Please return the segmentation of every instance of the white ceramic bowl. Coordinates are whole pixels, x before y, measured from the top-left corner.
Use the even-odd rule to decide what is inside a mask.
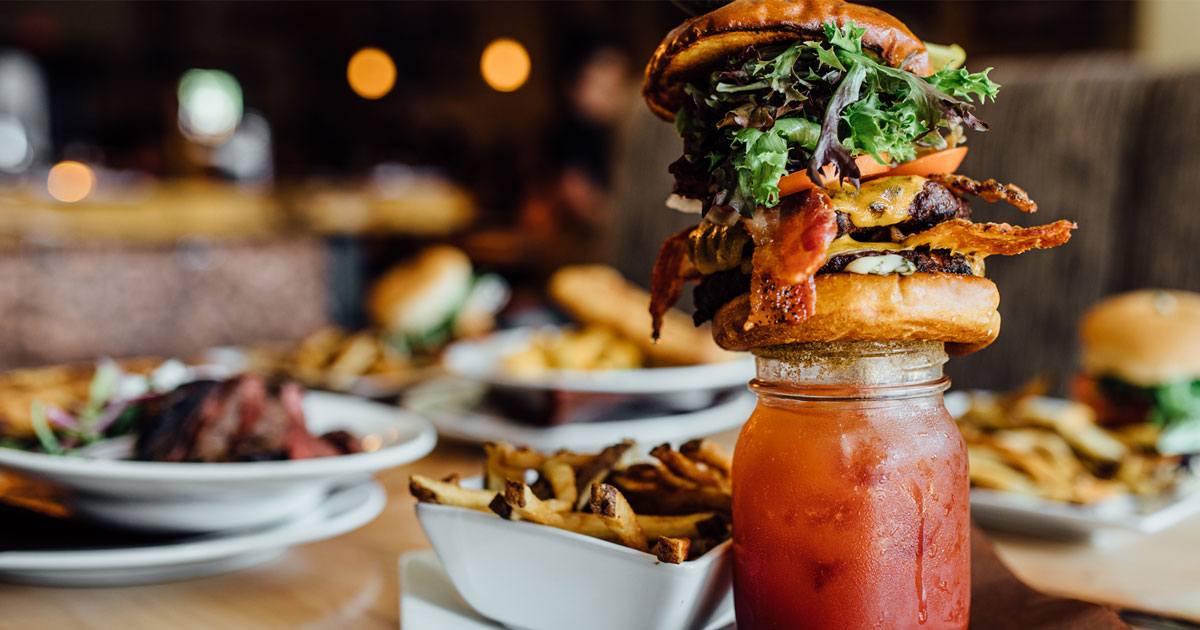
[[[459,594],[477,612],[508,627],[523,630],[699,630],[718,618],[732,618],[732,556],[728,540],[699,558],[679,564],[660,563],[655,556],[587,536],[534,523],[506,521],[493,514],[450,506],[419,502],[416,514],[438,557]]]
[[[66,502],[80,515],[121,528],[178,533],[215,532],[267,525],[295,517],[315,508],[333,487],[359,481],[372,472],[405,464],[429,454],[436,442],[436,432],[429,423],[412,412],[352,397],[311,391],[303,399],[307,425],[315,435],[342,428],[364,440],[365,453],[303,460],[236,463],[170,463],[60,456],[0,448],[0,468],[49,482],[67,490]]]
[[[443,363],[450,372],[493,385],[521,389],[532,389],[598,393],[662,395],[679,395],[684,403],[702,391],[742,387],[755,376],[754,360],[748,356],[721,363],[678,367],[614,370],[549,370],[530,376],[514,375],[504,370],[501,363],[504,357],[527,347],[538,328],[518,328],[496,332],[483,338],[460,341],[450,345],[444,354]]]

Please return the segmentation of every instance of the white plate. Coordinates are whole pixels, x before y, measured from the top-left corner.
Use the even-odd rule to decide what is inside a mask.
[[[553,451],[564,448],[579,451],[596,451],[627,437],[647,446],[667,442],[677,443],[739,426],[747,420],[755,405],[755,396],[747,391],[734,393],[722,402],[702,410],[646,418],[600,422],[575,423],[546,427],[522,423],[481,410],[478,405],[479,385],[457,379],[440,379],[417,386],[409,392],[404,401],[405,407],[426,417],[444,437],[475,443],[506,441],[528,446],[536,450]]]
[[[548,370],[535,377],[526,378],[506,372],[501,364],[504,357],[527,347],[538,328],[518,328],[494,333],[484,338],[456,342],[448,347],[443,358],[444,366],[452,373],[494,385],[518,388],[600,393],[643,394],[660,394],[730,388],[744,385],[755,376],[754,360],[750,356],[726,362],[693,366],[620,370]]]
[[[1016,493],[977,488],[971,489],[971,516],[982,526],[1042,536],[1063,537],[1087,536],[1103,530],[1123,530],[1144,533],[1153,533],[1171,526],[1200,511],[1200,495],[1194,483],[1184,483],[1173,491],[1159,497],[1139,498],[1123,496],[1093,505],[1081,505],[1045,499]],[[956,419],[969,410],[969,393],[962,391],[953,391],[945,395],[946,408]],[[1069,403],[1063,399],[1039,397],[1038,403],[1047,406],[1048,411]],[[980,395],[991,395],[990,391],[973,392]]]
[[[456,591],[432,549],[402,554],[399,560],[400,586],[400,626],[405,630],[493,630],[504,627],[482,617],[471,609]],[[733,623],[732,617],[726,616],[710,623],[704,630],[723,630]]]
[[[305,460],[234,463],[168,463],[58,456],[0,448],[0,468],[47,481],[70,490],[66,501],[81,515],[119,527],[163,532],[198,533],[260,526],[293,518],[315,507],[332,487],[360,479],[372,472],[408,463],[429,454],[436,442],[436,430],[421,417],[398,408],[343,395],[309,391],[303,402],[308,426],[315,435],[340,428],[362,438],[366,452]]]
[[[386,493],[376,481],[368,480],[327,493],[314,510],[297,519],[266,528],[236,533],[211,534],[158,545],[90,550],[46,551],[0,551],[0,580],[55,585],[94,586],[145,583],[184,579],[242,569],[277,557],[289,547],[330,538],[352,531],[373,520],[382,510],[386,502]]]

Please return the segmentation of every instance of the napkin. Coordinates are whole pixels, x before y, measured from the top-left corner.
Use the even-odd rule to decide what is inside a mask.
[[[1121,621],[1112,609],[1076,600],[1049,596],[1037,592],[1020,581],[1003,563],[995,553],[989,540],[976,528],[972,534],[972,599],[969,630],[1130,630],[1130,626]]]

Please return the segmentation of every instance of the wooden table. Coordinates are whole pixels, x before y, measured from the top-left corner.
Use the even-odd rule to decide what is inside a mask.
[[[482,469],[482,459],[478,447],[442,443],[430,456],[414,464],[382,473],[379,477],[389,493],[389,504],[377,519],[361,529],[338,538],[297,548],[277,561],[231,574],[158,585],[112,588],[56,588],[0,585],[0,628],[61,628],[142,630],[219,628],[390,629],[398,628],[398,555],[429,546],[416,520],[407,487],[408,476],[415,473],[436,477]],[[1030,584],[1048,592],[1200,619],[1200,566],[1193,557],[1200,544],[1200,517],[1152,538],[1106,542],[1099,546],[1026,540],[1008,536],[995,538],[1001,556]],[[721,441],[731,442],[733,436],[726,433]]]

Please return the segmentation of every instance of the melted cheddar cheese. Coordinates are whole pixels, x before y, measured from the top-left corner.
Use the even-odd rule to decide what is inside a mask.
[[[917,194],[921,192],[927,180],[919,176],[891,176],[863,182],[857,191],[851,186],[841,185],[827,189],[834,210],[845,213],[856,227],[873,227],[895,225],[910,218],[909,210]]]

